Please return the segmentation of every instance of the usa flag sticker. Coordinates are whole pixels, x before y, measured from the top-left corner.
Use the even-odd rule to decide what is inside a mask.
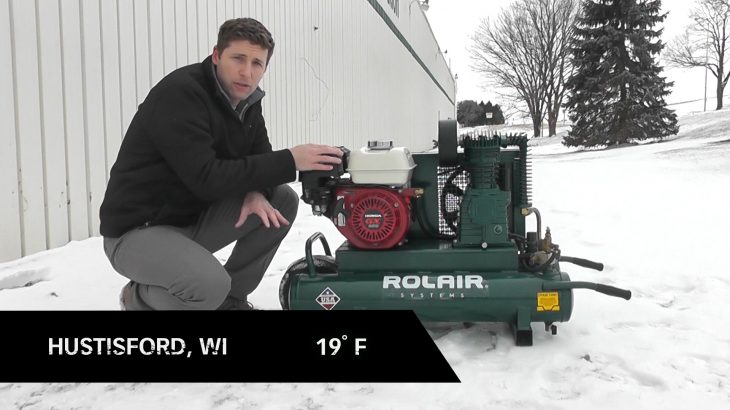
[[[340,301],[340,297],[333,292],[328,286],[327,288],[322,291],[316,299],[316,302],[320,305],[326,310],[330,310]]]

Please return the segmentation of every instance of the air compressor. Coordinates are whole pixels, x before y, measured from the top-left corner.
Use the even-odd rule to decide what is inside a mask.
[[[456,120],[439,121],[437,151],[414,153],[389,141],[370,141],[367,146],[355,151],[343,147],[343,162],[329,171],[301,172],[302,200],[311,206],[314,214],[328,218],[347,240],[332,253],[325,237],[317,232],[305,242],[305,256],[291,264],[282,278],[279,289],[280,302],[283,310],[364,310],[413,310],[423,322],[505,322],[510,324],[517,345],[532,345],[533,336],[531,322],[544,323],[546,331],[557,334],[556,322],[567,322],[572,314],[574,289],[588,289],[629,300],[631,291],[599,283],[573,281],[561,269],[560,262],[571,263],[601,271],[604,265],[592,261],[563,255],[549,228],[543,231],[541,214],[531,201],[531,168],[526,135],[478,133],[458,136]],[[527,217],[536,218],[536,231],[525,232]],[[313,254],[312,246],[321,243],[325,255]]]

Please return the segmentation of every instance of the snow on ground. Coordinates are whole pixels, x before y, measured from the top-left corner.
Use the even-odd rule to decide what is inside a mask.
[[[730,222],[724,208],[730,197],[730,110],[682,116],[680,134],[663,142],[606,150],[583,150],[563,148],[558,137],[533,140],[533,200],[564,254],[604,262],[607,268],[601,273],[563,263],[562,268],[575,280],[595,281],[630,289],[634,295],[630,302],[585,290],[576,290],[572,320],[558,325],[558,334],[552,337],[535,324],[535,345],[516,348],[506,325],[490,323],[466,328],[459,325],[431,324],[427,327],[463,384],[66,384],[0,384],[0,408],[44,409],[49,408],[173,409],[182,408],[238,409],[243,408],[350,408],[551,409],[618,408],[715,409],[730,408],[730,325],[726,316],[730,299],[730,269],[726,260]],[[117,310],[117,292],[126,281],[114,272],[103,254],[100,238],[91,238],[0,265],[0,310]],[[333,247],[343,240],[329,220],[311,215],[311,210],[302,203],[299,216],[252,300],[259,308],[278,309],[278,282],[289,263],[303,255],[303,241],[317,230],[324,233]],[[216,254],[223,261],[230,247]],[[3,337],[12,336],[12,329],[4,329]]]

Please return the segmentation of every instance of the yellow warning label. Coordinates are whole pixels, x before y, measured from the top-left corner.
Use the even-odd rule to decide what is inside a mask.
[[[560,311],[559,298],[558,292],[537,292],[537,311]]]

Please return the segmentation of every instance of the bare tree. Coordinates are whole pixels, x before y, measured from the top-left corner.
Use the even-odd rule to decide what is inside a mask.
[[[571,74],[574,67],[570,62],[570,49],[573,32],[573,27],[576,22],[579,0],[522,0],[525,6],[533,24],[537,29],[539,42],[540,54],[545,60],[544,82],[549,136],[555,135],[560,110],[566,90],[565,81]]]
[[[539,53],[539,34],[522,6],[521,2],[513,3],[500,13],[495,20],[483,19],[472,38],[472,43],[469,50],[473,69],[484,74],[490,85],[494,86],[497,92],[511,103],[519,101],[525,104],[533,125],[534,136],[540,136],[541,125],[545,112],[546,91],[543,82],[545,67],[544,62]]]
[[[694,24],[687,28],[684,34],[673,40],[667,48],[666,60],[673,65],[683,67],[707,67],[717,79],[716,85],[717,111],[723,107],[723,94],[730,78],[730,72],[728,68],[730,56],[730,0],[698,0],[698,4],[693,10],[691,14]]]
[[[555,135],[558,116],[565,91],[564,83],[571,67],[569,60],[569,45],[576,14],[578,0],[517,0],[500,13],[495,20],[484,19],[473,36],[470,49],[472,68],[486,76],[489,85],[494,86],[512,107],[525,106],[533,124],[534,135],[538,137],[541,133],[541,125],[546,113],[548,118],[549,135]]]

